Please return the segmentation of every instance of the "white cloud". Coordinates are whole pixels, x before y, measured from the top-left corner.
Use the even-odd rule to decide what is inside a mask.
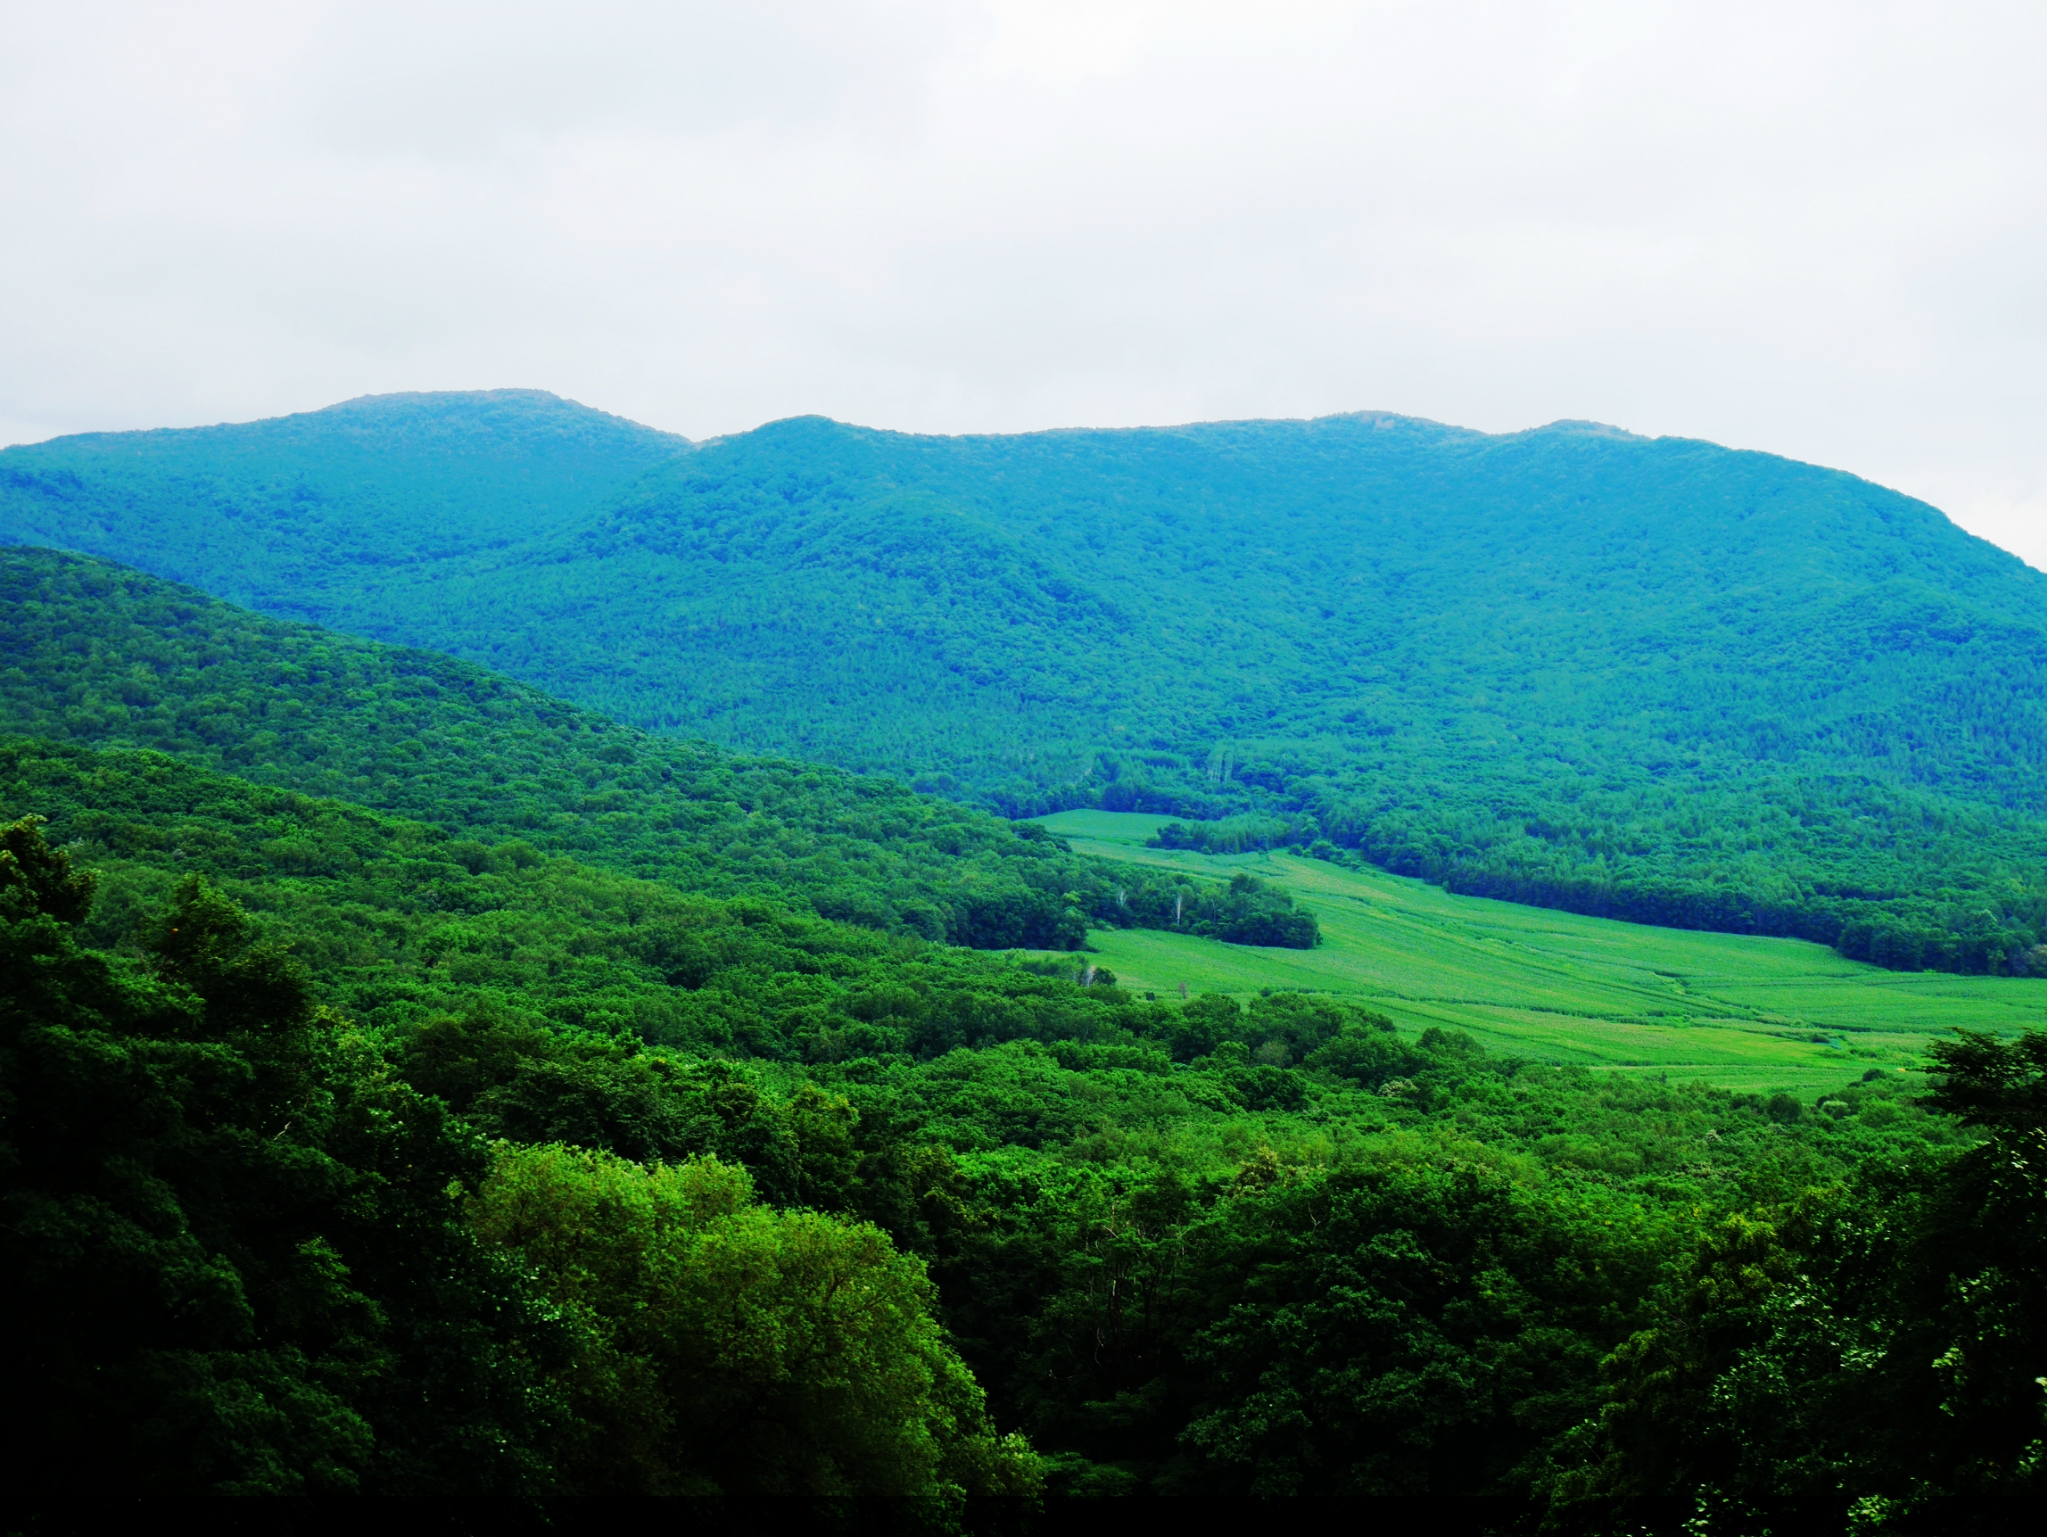
[[[1936,502],[1968,526],[2047,567],[2047,103],[2029,78],[2047,40],[2047,11],[2019,5],[991,3],[740,4],[0,6],[0,435],[248,418],[388,389],[534,384],[697,437],[805,411],[918,430],[994,430],[1387,408],[1500,431],[1571,416],[1767,449],[1851,469]]]

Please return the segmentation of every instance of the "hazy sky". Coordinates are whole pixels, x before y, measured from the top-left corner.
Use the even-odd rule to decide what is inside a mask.
[[[404,4],[0,4],[0,443],[76,430],[252,419],[387,390],[533,385],[697,438],[803,412],[920,431],[1007,430],[1387,409],[1500,431],[1568,416],[1770,450],[1849,469],[1933,501],[1969,528],[2047,566],[2047,5],[1849,4],[1058,3]]]

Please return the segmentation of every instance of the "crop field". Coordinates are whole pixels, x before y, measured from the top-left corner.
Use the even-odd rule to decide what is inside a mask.
[[[1125,987],[1176,996],[1180,987],[1248,996],[1268,987],[1355,997],[1410,1029],[1439,1025],[1461,1028],[1496,1051],[1620,1072],[1660,1074],[1742,1090],[1788,1089],[1806,1097],[1872,1069],[1913,1070],[1928,1036],[1958,1027],[2004,1031],[2047,1024],[2047,980],[1891,972],[1850,961],[1815,943],[1649,927],[1452,894],[1415,880],[1278,853],[1217,856],[1142,847],[1166,817],[1074,810],[1042,819],[1042,825],[1084,852],[1219,878],[1243,869],[1285,890],[1317,914],[1325,940],[1315,951],[1268,949],[1145,930],[1094,931],[1088,942]]]

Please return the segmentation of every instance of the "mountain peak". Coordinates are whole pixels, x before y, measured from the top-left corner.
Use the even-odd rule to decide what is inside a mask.
[[[1560,419],[1530,430],[1530,434],[1536,433],[1560,436],[1589,437],[1634,442],[1649,442],[1654,440],[1613,425],[1585,419]],[[1505,436],[1519,436],[1527,434],[1505,434]]]

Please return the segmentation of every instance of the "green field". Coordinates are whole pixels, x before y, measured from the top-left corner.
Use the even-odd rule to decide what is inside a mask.
[[[2047,980],[1891,972],[1847,960],[1818,944],[1648,927],[1451,894],[1419,881],[1277,853],[1219,857],[1142,847],[1166,817],[1081,810],[1043,818],[1041,824],[1085,852],[1215,877],[1245,869],[1288,891],[1318,914],[1325,940],[1314,952],[1248,947],[1148,930],[1095,930],[1088,941],[1124,986],[1171,996],[1180,989],[1246,994],[1281,988],[1354,996],[1414,1029],[1434,1024],[1463,1028],[1494,1050],[1614,1071],[1665,1074],[1744,1090],[1789,1089],[1807,1096],[1874,1068],[1914,1068],[1927,1036],[1958,1026],[2001,1031],[2047,1024]]]

